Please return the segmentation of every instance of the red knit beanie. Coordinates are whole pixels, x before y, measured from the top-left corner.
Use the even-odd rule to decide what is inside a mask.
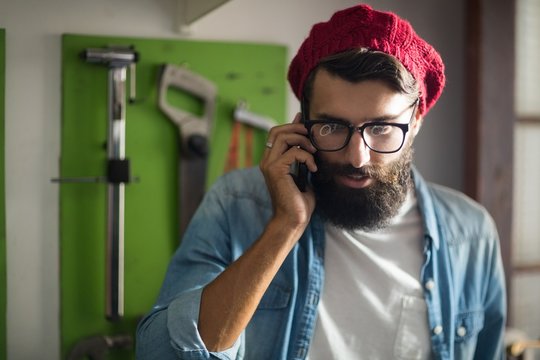
[[[445,82],[444,65],[440,56],[434,48],[416,34],[409,22],[400,18],[394,13],[377,11],[366,5],[359,5],[336,12],[328,22],[322,22],[314,25],[308,37],[304,41],[290,65],[288,75],[288,79],[296,98],[301,99],[305,82],[309,74],[316,66],[321,59],[329,55],[356,48],[366,48],[383,52],[392,55],[397,58],[418,82],[421,95],[419,109],[422,114],[426,114],[438,99],[442,92]]]

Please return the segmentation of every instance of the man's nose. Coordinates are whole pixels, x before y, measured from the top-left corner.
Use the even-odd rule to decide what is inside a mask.
[[[355,131],[351,137],[350,141],[346,148],[346,153],[347,159],[350,164],[356,168],[359,168],[367,164],[370,160],[371,151],[364,141],[359,131]]]

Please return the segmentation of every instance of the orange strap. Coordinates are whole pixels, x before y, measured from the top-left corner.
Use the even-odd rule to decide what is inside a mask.
[[[245,133],[245,137],[246,143],[245,142],[244,162],[244,167],[251,167],[253,164],[253,128],[249,127],[247,127]]]
[[[253,128],[245,125],[238,121],[234,121],[231,139],[229,146],[226,164],[224,171],[225,173],[239,168],[243,165],[243,167],[249,167],[253,165]],[[244,151],[243,164],[240,163],[240,141],[241,135],[244,135],[245,142]]]

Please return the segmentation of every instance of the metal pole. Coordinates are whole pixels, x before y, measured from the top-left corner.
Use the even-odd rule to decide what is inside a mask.
[[[124,227],[125,183],[108,183],[108,204],[107,215],[108,219],[107,240],[107,275],[106,304],[106,315],[108,319],[115,320],[123,316],[124,312]],[[125,132],[126,126],[125,121],[126,93],[126,66],[122,67],[110,67],[109,72],[109,132],[107,144],[109,160],[125,160]]]
[[[132,91],[129,98],[134,100],[134,65],[138,60],[138,53],[131,47],[109,47],[107,48],[93,48],[87,49],[81,54],[83,59],[90,63],[102,64],[108,66],[108,132],[107,151],[108,155],[107,178],[108,188],[107,211],[106,269],[106,316],[108,320],[115,321],[123,317],[124,313],[124,226],[125,204],[125,184],[130,181],[129,162],[125,155],[126,135],[126,82],[128,66],[131,70]]]

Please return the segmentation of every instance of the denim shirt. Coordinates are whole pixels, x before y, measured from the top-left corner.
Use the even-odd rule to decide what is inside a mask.
[[[251,321],[232,347],[222,352],[211,352],[207,350],[197,328],[201,295],[203,288],[246,251],[261,234],[272,213],[270,198],[263,178],[258,167],[230,173],[219,179],[207,194],[193,218],[177,251],[172,259],[155,306],[140,322],[137,331],[137,359],[144,359],[283,359],[305,359],[315,327],[318,303],[324,282],[324,223],[316,212],[301,238],[289,254],[264,295]],[[497,233],[493,222],[485,209],[459,192],[428,183],[413,169],[414,184],[423,221],[424,239],[424,260],[421,275],[427,307],[433,358],[438,359],[503,359],[503,337],[506,312],[504,276]],[[394,339],[388,339],[389,345],[393,345]]]

